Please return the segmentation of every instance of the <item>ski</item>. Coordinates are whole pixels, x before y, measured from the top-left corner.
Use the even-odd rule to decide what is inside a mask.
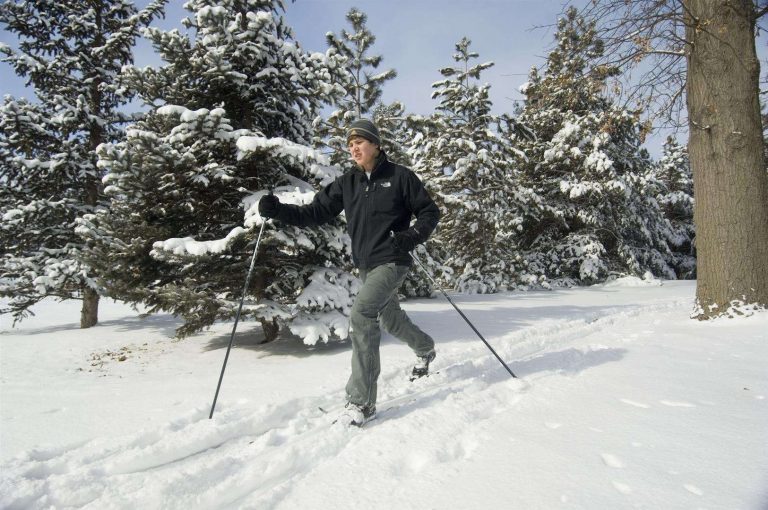
[[[412,375],[409,377],[409,381],[412,382],[416,381],[420,379],[424,379],[428,378],[433,375],[437,375],[441,372],[437,371],[435,371],[425,374],[426,375],[416,376]]]
[[[393,405],[389,406],[377,411],[375,415],[371,418],[361,425],[352,425],[358,428],[363,428],[369,423],[378,419],[380,415],[390,412],[402,406],[404,403]],[[319,411],[326,415],[330,415],[331,411],[324,408],[320,406],[317,407]],[[331,425],[335,425],[338,421],[338,419],[334,419],[331,423]]]

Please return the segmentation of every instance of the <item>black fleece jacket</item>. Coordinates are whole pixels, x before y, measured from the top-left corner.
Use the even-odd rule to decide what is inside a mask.
[[[353,259],[358,268],[371,269],[382,264],[392,262],[401,265],[411,265],[410,255],[396,249],[389,233],[411,229],[419,243],[426,241],[439,222],[439,210],[416,175],[407,168],[390,162],[382,150],[377,160],[377,164],[369,179],[362,169],[349,170],[314,196],[312,203],[302,206],[282,203],[274,219],[297,226],[316,226],[330,221],[344,210],[346,215],[348,231],[352,241]],[[417,219],[411,228],[410,223],[413,216]]]

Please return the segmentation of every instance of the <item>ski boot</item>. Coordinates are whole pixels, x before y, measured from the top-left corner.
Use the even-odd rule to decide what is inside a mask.
[[[413,381],[417,379],[429,375],[429,365],[436,357],[436,353],[434,349],[427,353],[422,356],[418,356],[411,373],[410,381]]]

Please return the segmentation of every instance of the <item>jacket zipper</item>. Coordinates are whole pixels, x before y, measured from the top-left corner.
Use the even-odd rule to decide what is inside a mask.
[[[361,266],[367,269],[371,269],[368,266],[369,263],[370,253],[372,249],[371,242],[368,237],[369,236],[368,223],[369,218],[370,196],[369,192],[373,192],[375,189],[375,182],[372,180],[374,175],[384,162],[384,158],[381,157],[372,171],[369,179],[363,170],[361,170],[366,181],[365,187],[364,204],[364,209],[363,232],[365,241],[364,246],[364,254],[361,253]]]
[[[362,261],[362,266],[366,269],[368,269],[368,259],[370,250],[368,236],[368,222],[369,194],[370,182],[366,175],[365,179],[366,179],[364,199],[363,224],[364,250],[360,257],[364,257]]]

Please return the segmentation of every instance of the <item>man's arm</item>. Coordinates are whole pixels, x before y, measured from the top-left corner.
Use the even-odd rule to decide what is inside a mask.
[[[407,192],[408,204],[417,220],[411,228],[417,232],[417,244],[425,242],[437,226],[440,217],[440,213],[439,209],[428,193],[423,184],[413,171],[408,172]]]
[[[343,198],[340,177],[315,195],[312,202],[309,204],[301,206],[290,204],[284,204],[279,202],[272,217],[278,221],[293,225],[304,227],[321,225],[330,221],[338,215],[343,209]]]

